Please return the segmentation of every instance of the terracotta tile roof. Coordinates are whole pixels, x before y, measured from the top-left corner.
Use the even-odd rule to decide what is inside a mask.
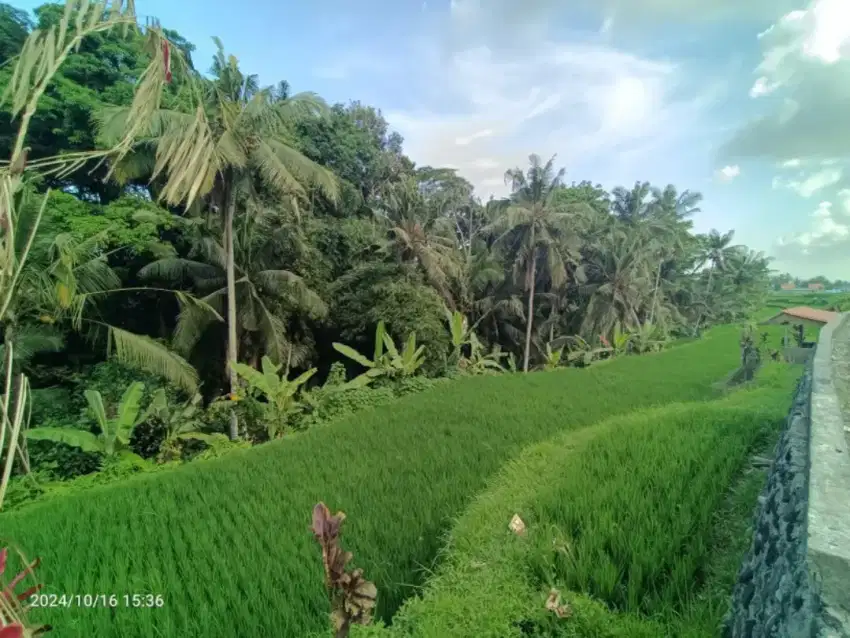
[[[812,321],[824,323],[828,323],[837,317],[840,313],[807,307],[794,307],[785,309],[781,313],[789,316]]]

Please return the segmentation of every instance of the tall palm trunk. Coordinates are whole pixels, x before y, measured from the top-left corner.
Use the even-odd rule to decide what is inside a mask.
[[[705,301],[707,304],[711,290],[712,279],[715,264],[713,260],[710,266],[705,298]],[[696,327],[696,331],[698,335],[699,329],[704,316],[705,311],[703,310],[698,317]]]
[[[226,175],[224,189],[224,212],[225,216],[224,233],[224,246],[226,254],[227,317],[227,371],[231,395],[235,395],[237,390],[237,378],[233,364],[238,361],[235,276],[235,265],[233,231],[233,224],[235,212],[235,198],[232,191],[232,180]],[[230,419],[230,437],[232,441],[238,438],[238,421],[235,411],[231,410]]]
[[[658,266],[655,283],[653,297],[652,305],[648,322],[650,325],[654,323],[653,322],[657,304],[657,300],[660,281],[661,270],[663,265],[663,261],[661,261]]]
[[[524,353],[523,371],[528,372],[530,352],[533,318],[533,304],[535,288],[536,270],[535,226],[532,224],[530,237],[532,248],[527,274],[528,298],[528,304],[526,334]]]

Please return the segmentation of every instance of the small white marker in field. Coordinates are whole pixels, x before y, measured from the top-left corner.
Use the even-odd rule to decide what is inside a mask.
[[[526,525],[518,515],[514,514],[511,520],[509,525],[509,529],[516,534],[521,536],[525,534],[526,530]]]

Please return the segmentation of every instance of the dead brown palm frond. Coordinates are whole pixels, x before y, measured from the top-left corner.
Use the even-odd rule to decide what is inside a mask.
[[[215,138],[202,106],[198,106],[193,119],[185,126],[186,119],[181,116],[166,124],[156,144],[156,162],[152,180],[161,175],[168,179],[159,197],[173,205],[184,203],[188,206],[197,198],[208,194],[212,189],[216,178],[222,168]],[[160,117],[164,117],[165,113],[160,113]]]

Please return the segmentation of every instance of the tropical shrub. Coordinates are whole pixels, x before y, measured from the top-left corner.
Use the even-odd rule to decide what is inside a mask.
[[[482,374],[505,371],[500,362],[505,355],[497,350],[493,352],[485,354],[483,345],[475,332],[475,326],[470,327],[467,318],[458,311],[446,311],[451,341],[451,350],[448,360],[449,366],[467,374]]]
[[[92,414],[100,431],[98,434],[75,428],[56,428],[44,427],[27,430],[27,438],[31,440],[49,440],[79,448],[86,452],[99,453],[106,457],[114,457],[125,452],[129,447],[133,429],[144,417],[140,403],[144,390],[144,383],[134,382],[125,391],[119,403],[112,414],[108,414],[101,393],[96,390],[86,390],[85,396]]]
[[[224,435],[208,434],[200,431],[205,425],[203,418],[202,398],[199,393],[181,404],[170,404],[165,390],[161,388],[154,393],[147,411],[144,423],[134,429],[137,444],[134,448],[143,458],[151,458],[156,456],[158,461],[165,462],[178,459],[181,455],[182,443],[188,440],[196,440],[209,443],[212,437]],[[146,436],[144,442],[139,434],[144,427]],[[138,450],[144,444],[144,453]]]
[[[424,352],[425,346],[417,346],[415,332],[410,333],[401,351],[398,350],[391,336],[387,333],[385,324],[382,319],[377,325],[375,336],[373,358],[370,359],[345,344],[334,342],[333,346],[335,350],[368,370],[354,381],[354,385],[365,385],[375,379],[383,377],[391,379],[407,377],[411,377],[419,372],[425,361]]]
[[[239,363],[233,364],[233,370],[247,383],[249,394],[255,399],[262,398],[266,400],[263,404],[264,420],[268,439],[275,439],[282,435],[292,423],[294,417],[305,408],[299,397],[303,385],[315,374],[316,369],[312,368],[292,380],[288,379],[288,368],[279,375],[282,366],[274,363],[265,355],[261,362],[262,370],[258,371],[250,366]]]

